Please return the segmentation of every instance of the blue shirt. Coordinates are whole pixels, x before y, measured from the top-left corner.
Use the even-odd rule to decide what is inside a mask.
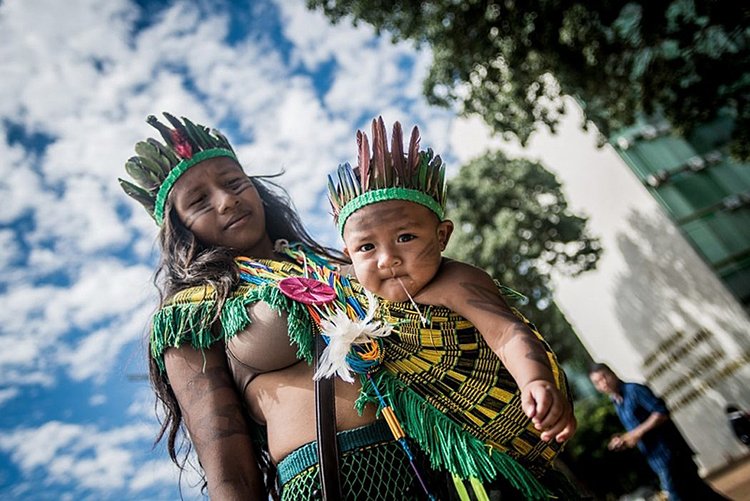
[[[619,393],[623,400],[619,403],[613,398],[617,414],[623,425],[629,431],[633,430],[655,412],[669,416],[669,412],[663,400],[659,398],[646,386],[635,383],[620,382]],[[652,468],[656,470],[664,468],[668,465],[671,459],[680,455],[692,456],[693,452],[671,419],[664,422],[644,435],[638,444],[639,449],[643,452]]]

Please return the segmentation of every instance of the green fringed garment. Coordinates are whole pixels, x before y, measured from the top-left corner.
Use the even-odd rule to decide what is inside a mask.
[[[419,442],[429,452],[434,464],[447,464],[450,470],[463,478],[474,476],[486,482],[492,480],[499,472],[509,479],[515,474],[514,465],[506,461],[509,456],[537,476],[542,476],[563,447],[555,441],[544,442],[522,408],[520,391],[512,377],[475,327],[465,319],[445,308],[424,306],[429,322],[425,327],[420,324],[418,312],[408,303],[391,303],[383,301],[381,306],[384,320],[396,325],[391,335],[384,339],[384,367],[374,375],[378,388],[390,394],[395,412],[404,424],[407,434]],[[533,326],[519,315],[545,346],[557,387],[570,399],[566,378],[552,351]],[[363,391],[362,398],[373,400],[368,391]]]
[[[419,315],[410,304],[381,301],[381,320],[395,324],[391,336],[384,338],[384,363],[370,375],[380,391],[390,402],[406,433],[429,457],[433,467],[446,469],[464,479],[474,477],[489,483],[500,474],[531,500],[548,500],[551,492],[536,479],[542,477],[562,448],[561,443],[541,441],[540,434],[522,411],[519,387],[472,323],[444,308],[423,306],[430,323],[424,327],[420,324]],[[154,316],[151,338],[151,353],[163,371],[163,354],[166,349],[187,344],[197,349],[206,349],[216,341],[230,339],[249,324],[246,305],[261,300],[278,310],[288,312],[290,341],[298,347],[298,358],[313,363],[313,322],[305,306],[284,296],[274,283],[259,285],[242,283],[226,302],[219,315],[220,329],[211,328],[211,322],[216,316],[214,294],[209,287],[191,288],[176,294]],[[279,278],[302,275],[302,269],[294,263],[264,260],[257,260],[278,274]],[[568,390],[565,376],[549,346],[544,342],[558,388],[567,396]],[[370,382],[362,375],[362,390],[357,405],[360,409],[368,402],[378,403]],[[354,295],[363,296],[361,287],[353,281]],[[527,323],[541,340],[533,325]]]

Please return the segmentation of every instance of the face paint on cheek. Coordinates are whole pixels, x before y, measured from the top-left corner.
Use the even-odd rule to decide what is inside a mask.
[[[194,225],[196,219],[196,215],[189,215],[185,220],[185,224],[184,222],[185,227],[189,230],[191,230],[193,225]]]
[[[437,241],[433,241],[431,240],[422,248],[416,258],[421,261],[422,260],[435,254],[435,253],[440,254],[440,250],[439,245]]]

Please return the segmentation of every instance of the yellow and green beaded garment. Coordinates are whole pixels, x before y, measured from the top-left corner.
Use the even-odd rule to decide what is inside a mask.
[[[409,302],[393,303],[384,301],[381,307],[384,320],[395,325],[391,335],[384,339],[384,355],[383,368],[425,401],[419,408],[400,406],[394,402],[394,407],[411,429],[409,434],[424,432],[423,442],[429,443],[430,452],[445,457],[447,462],[455,462],[460,477],[475,476],[488,480],[494,477],[491,464],[483,464],[483,456],[472,450],[462,458],[462,439],[451,440],[451,436],[438,436],[432,433],[427,425],[432,420],[439,422],[448,419],[461,429],[480,441],[488,456],[492,455],[490,449],[504,452],[537,475],[543,473],[561,450],[562,443],[541,441],[540,435],[522,409],[520,391],[511,375],[488,345],[477,329],[467,320],[445,308],[422,306],[422,313],[427,312],[428,323],[424,326],[420,323],[419,314]],[[550,348],[535,329],[519,315],[544,345],[555,379],[556,386],[568,397],[568,390],[566,378]],[[407,409],[411,414],[403,416]]]
[[[419,306],[429,323],[420,324],[420,315],[411,304],[381,301],[379,319],[394,326],[391,335],[382,339],[382,364],[361,377],[362,391],[356,405],[361,408],[368,402],[379,403],[373,389],[373,382],[393,408],[407,435],[428,457],[433,468],[447,470],[462,479],[476,479],[487,484],[500,476],[506,479],[528,499],[548,500],[551,492],[539,481],[563,446],[556,442],[544,442],[522,410],[519,390],[513,378],[471,323],[446,308]],[[250,323],[245,306],[261,299],[275,309],[289,313],[289,341],[298,347],[298,357],[312,363],[316,319],[312,318],[306,306],[283,295],[277,285],[283,278],[303,275],[302,267],[290,262],[259,260],[264,268],[264,284],[242,283],[225,303],[219,315],[221,330],[211,329],[211,322],[215,317],[213,291],[205,286],[188,289],[176,295],[155,314],[151,340],[151,354],[163,368],[162,356],[166,348],[189,344],[198,349],[207,348],[215,342],[231,338]],[[568,396],[567,383],[554,355],[544,342],[557,387]],[[362,287],[353,280],[346,292],[359,301],[366,301]]]

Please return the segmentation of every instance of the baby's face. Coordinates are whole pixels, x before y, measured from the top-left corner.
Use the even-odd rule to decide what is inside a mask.
[[[441,253],[447,243],[453,227],[450,221],[440,222],[435,214],[427,208],[417,203],[399,200],[392,200],[367,205],[350,216],[346,223],[343,234],[345,245],[344,252],[351,258],[357,279],[366,289],[389,301],[407,301],[408,297],[404,289],[413,297],[436,276],[441,263]]]

